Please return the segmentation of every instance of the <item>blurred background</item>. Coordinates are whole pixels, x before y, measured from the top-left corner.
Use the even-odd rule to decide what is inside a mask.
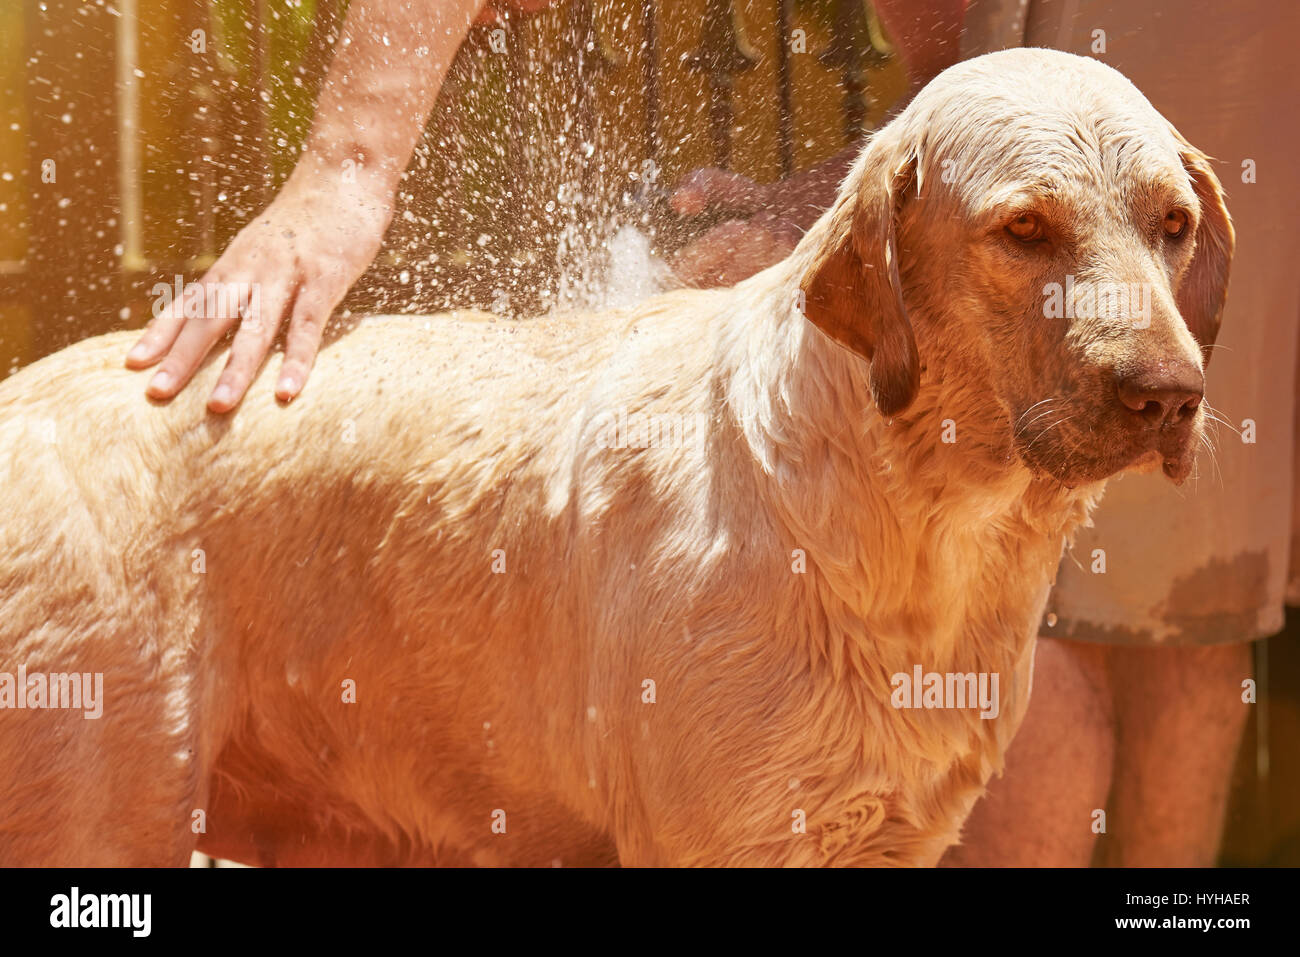
[[[355,310],[426,311],[453,303],[490,305],[504,284],[517,311],[537,312],[580,283],[596,249],[618,226],[653,212],[653,198],[692,168],[719,164],[767,182],[831,156],[880,120],[907,85],[868,6],[835,0],[741,5],[717,0],[577,0],[559,7],[476,27],[462,48],[408,171],[384,251],[345,305]],[[286,179],[309,129],[316,95],[348,0],[105,0],[101,3],[4,0],[0,14],[0,369],[5,372],[89,334],[143,323],[153,282],[199,276]],[[42,183],[41,160],[56,157],[56,183]],[[511,213],[528,212],[524,229]],[[793,45],[808,52],[776,56]]]
[[[475,27],[458,56],[410,165],[382,253],[343,304],[351,312],[426,312],[453,305],[499,306],[504,294],[519,315],[584,303],[619,228],[634,226],[661,252],[682,241],[663,209],[662,195],[692,169],[719,165],[769,183],[825,160],[882,122],[908,89],[905,73],[869,2],[849,0],[570,0],[561,7]],[[154,283],[199,278],[240,228],[269,202],[291,170],[311,123],[315,100],[348,0],[0,0],[0,377],[85,336],[145,324]],[[1254,645],[1259,693],[1239,755],[1221,864],[1300,864],[1300,620],[1291,614],[1285,633]]]

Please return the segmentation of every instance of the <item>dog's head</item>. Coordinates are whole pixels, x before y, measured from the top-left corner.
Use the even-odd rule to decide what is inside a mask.
[[[847,179],[802,280],[805,315],[831,338],[870,361],[871,392],[883,415],[902,414],[917,396],[921,374],[949,378],[953,393],[989,397],[952,413],[984,417],[981,430],[998,429],[1024,465],[1071,485],[1097,480],[1134,465],[1159,463],[1175,482],[1188,474],[1206,414],[1201,405],[1205,364],[1219,327],[1234,239],[1219,183],[1209,163],[1117,71],[1086,58],[1045,50],[1012,50],[968,61],[947,71],[925,88],[899,117],[873,137]]]

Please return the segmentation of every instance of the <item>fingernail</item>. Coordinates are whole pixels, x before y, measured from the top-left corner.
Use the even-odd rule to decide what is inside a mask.
[[[296,393],[297,389],[297,384],[294,378],[290,376],[285,376],[279,379],[277,387],[277,392],[283,395],[292,395]]]
[[[212,397],[212,402],[222,405],[229,405],[233,398],[233,391],[228,385],[220,384],[214,390]]]
[[[128,359],[133,360],[144,360],[150,352],[144,343],[137,343],[128,353]]]
[[[168,372],[160,371],[153,378],[150,383],[150,388],[155,391],[166,392],[170,389],[173,381],[172,377]]]

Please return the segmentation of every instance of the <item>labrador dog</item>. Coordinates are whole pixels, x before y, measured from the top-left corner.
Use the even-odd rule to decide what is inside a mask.
[[[511,323],[467,315],[367,320],[327,347],[301,400],[279,406],[264,375],[237,413],[218,418],[202,411],[219,360],[170,405],[146,401],[140,375],[120,368],[131,333],[91,339],[32,365],[0,386],[0,863],[47,865],[185,864],[194,849],[254,864],[934,865],[1000,763],[1026,707],[1036,628],[1063,546],[1118,471],[1155,468],[1182,482],[1204,435],[1203,368],[1220,320],[1234,235],[1212,167],[1118,72],[1085,57],[1014,49],[948,69],[867,144],[833,204],[786,260],[725,291],[677,291],[621,311]]]

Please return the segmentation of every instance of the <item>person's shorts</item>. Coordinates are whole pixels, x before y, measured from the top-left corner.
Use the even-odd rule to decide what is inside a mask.
[[[971,0],[963,46],[971,54],[1019,45],[1051,47],[1094,57],[1123,72],[1190,142],[1214,158],[1236,229],[1237,244],[1222,327],[1208,370],[1206,400],[1225,423],[1211,426],[1215,452],[1202,451],[1196,475],[1178,489],[1159,473],[1112,478],[1091,528],[1082,529],[1063,559],[1040,632],[1044,636],[1117,643],[1184,645],[1254,640],[1280,631],[1291,574],[1293,515],[1300,520],[1300,494],[1295,488],[1297,329],[1300,324],[1300,230],[1295,229],[1295,197],[1300,194],[1300,127],[1291,119],[1300,94],[1292,46],[1300,21],[1294,8],[1265,0],[1226,4],[1195,0],[1173,14],[1158,0]],[[1300,600],[1300,574],[1290,596]]]

